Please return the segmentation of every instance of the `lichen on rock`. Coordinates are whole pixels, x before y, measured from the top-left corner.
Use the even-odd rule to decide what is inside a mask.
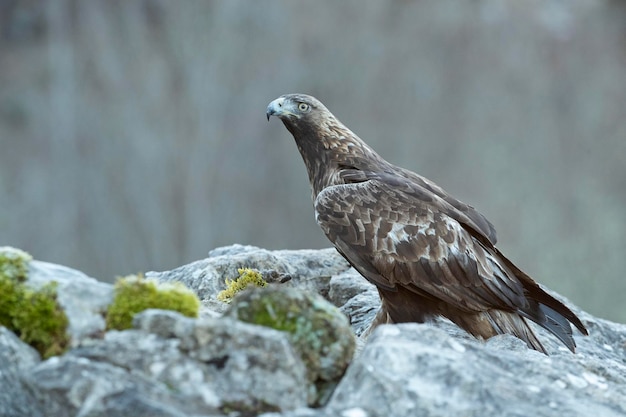
[[[176,311],[188,317],[198,317],[200,302],[197,296],[183,284],[174,282],[160,284],[156,281],[145,278],[141,275],[129,275],[118,280],[115,285],[115,293],[113,301],[107,311],[106,321],[108,329],[122,330],[131,328],[134,315],[147,309],[162,309]]]
[[[355,338],[347,319],[338,309],[319,295],[280,285],[272,285],[262,289],[254,288],[244,291],[235,298],[225,315],[246,322],[273,328],[288,333],[290,341],[306,365],[308,379],[314,388],[309,400],[311,405],[323,403],[343,374],[355,351]]]

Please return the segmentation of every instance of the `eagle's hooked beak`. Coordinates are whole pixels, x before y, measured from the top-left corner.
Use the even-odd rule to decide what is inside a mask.
[[[269,103],[266,111],[266,115],[269,122],[270,116],[276,116],[282,119],[285,116],[293,116],[299,118],[297,114],[289,110],[289,106],[291,102],[285,102],[285,97],[280,97]]]
[[[270,121],[269,120],[272,115],[276,115],[279,118],[283,110],[284,99],[283,97],[279,97],[271,102],[269,104],[266,111],[267,120]]]

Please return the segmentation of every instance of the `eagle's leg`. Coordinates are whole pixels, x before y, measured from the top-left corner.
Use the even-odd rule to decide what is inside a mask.
[[[406,322],[415,322],[422,323],[428,320],[432,315],[426,314],[420,309],[415,307],[419,305],[419,300],[416,300],[417,295],[401,287],[396,291],[389,291],[378,288],[381,299],[381,305],[374,319],[367,330],[360,337],[368,337],[375,328],[382,324],[390,324]],[[421,303],[423,305],[428,303]]]

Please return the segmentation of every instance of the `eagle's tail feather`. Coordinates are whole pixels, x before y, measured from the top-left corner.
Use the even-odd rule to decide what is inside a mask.
[[[537,303],[536,307],[532,313],[520,312],[523,315],[548,331],[558,338],[562,343],[566,345],[569,350],[575,353],[576,344],[573,337],[572,328],[568,319],[558,311],[544,304]]]
[[[421,295],[404,287],[398,287],[395,292],[378,288],[383,303],[371,328],[383,323],[424,322],[431,316],[440,315],[446,317],[463,329],[477,338],[487,339],[500,334],[510,334],[524,341],[529,348],[547,354],[546,350],[533,331],[527,320],[531,320],[553,334],[574,353],[576,345],[572,335],[571,316],[575,317],[574,325],[587,332],[584,326],[565,305],[539,288],[533,295],[526,299],[531,303],[522,310],[504,310],[494,309],[472,313]],[[541,297],[541,301],[536,300]]]
[[[529,309],[521,313],[556,336],[573,352],[576,346],[572,336],[571,322],[583,335],[588,335],[588,331],[585,326],[575,313],[563,303],[546,292],[539,284],[518,268],[508,259],[496,249],[496,252],[510,270],[511,270],[524,286],[530,300],[536,300],[536,303],[532,303]]]
[[[476,314],[470,315],[454,316],[452,319],[455,323],[472,335],[485,339],[501,334],[510,334],[524,341],[529,348],[536,350],[542,353],[548,354],[543,346],[524,318],[516,313],[499,310],[489,310]]]

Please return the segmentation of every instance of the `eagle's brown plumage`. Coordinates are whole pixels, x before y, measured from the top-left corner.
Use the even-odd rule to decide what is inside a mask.
[[[377,286],[383,304],[374,323],[422,322],[436,315],[445,316],[472,335],[486,339],[495,335],[509,333],[525,341],[529,347],[545,353],[545,350],[525,320],[530,319],[554,334],[573,352],[576,346],[572,335],[571,322],[586,336],[587,330],[578,317],[567,307],[540,288],[538,284],[502,255],[495,246],[496,234],[493,225],[474,208],[457,200],[426,178],[387,162],[329,112],[324,105],[313,97],[301,94],[289,94],[272,101],[267,108],[267,118],[273,115],[280,118],[295,140],[306,166],[311,184],[317,222],[340,253],[368,280]]]

